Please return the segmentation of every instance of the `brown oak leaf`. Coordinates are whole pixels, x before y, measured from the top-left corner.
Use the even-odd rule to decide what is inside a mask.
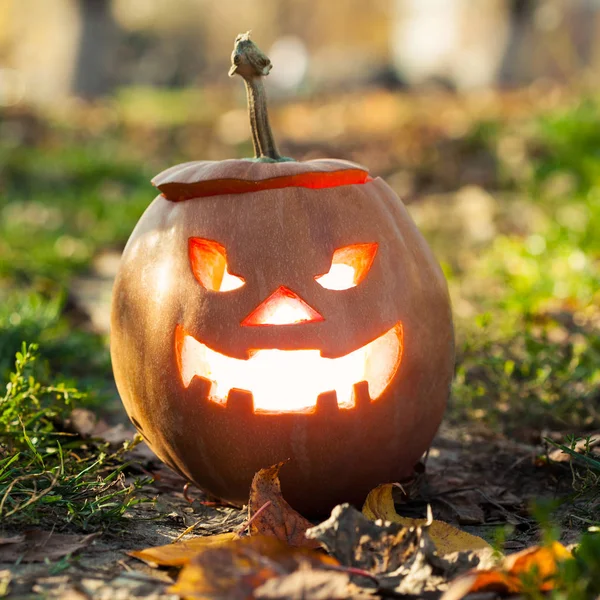
[[[312,548],[320,548],[320,543],[315,540],[310,540],[305,537],[305,531],[314,525],[292,508],[282,496],[280,481],[278,475],[281,468],[286,462],[281,462],[268,468],[262,469],[255,474],[251,486],[248,510],[250,535],[265,535],[274,537],[292,546]]]

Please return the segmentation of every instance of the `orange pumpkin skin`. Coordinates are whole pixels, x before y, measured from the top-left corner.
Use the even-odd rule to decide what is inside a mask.
[[[246,503],[252,477],[259,469],[290,458],[281,474],[284,497],[306,515],[322,515],[341,502],[361,503],[370,489],[381,483],[406,479],[429,446],[443,416],[454,366],[454,338],[447,284],[435,258],[398,197],[382,179],[370,179],[363,168],[343,161],[268,163],[241,161],[190,164],[172,168],[154,179],[161,192],[142,216],[125,249],[113,296],[111,352],[117,387],[129,416],[156,454],[182,476],[222,499],[238,504]],[[301,412],[254,412],[249,393],[231,391],[227,405],[210,399],[210,381],[197,377],[184,387],[175,339],[178,326],[220,354],[247,360],[250,349],[320,349],[322,357],[337,358],[358,349],[398,324],[402,331],[402,358],[395,374],[381,395],[372,402],[364,385],[355,385],[354,408],[338,408],[330,395],[324,393],[314,409]],[[188,253],[188,239],[195,237],[216,241],[226,249],[228,270],[246,280],[242,288],[224,292],[206,290],[194,278]],[[315,277],[328,271],[335,249],[356,243],[378,243],[377,255],[362,283],[343,291],[324,289],[315,282]],[[282,285],[294,291],[324,318],[318,322],[252,327],[240,324],[266,298]],[[215,180],[229,192],[255,185],[258,191],[215,194]],[[312,172],[306,181],[292,177]],[[364,181],[342,185],[335,182]]]

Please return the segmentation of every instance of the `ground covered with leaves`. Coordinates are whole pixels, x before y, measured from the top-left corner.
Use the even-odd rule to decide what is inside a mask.
[[[245,113],[227,93],[217,88],[174,97],[135,90],[103,104],[67,106],[64,113],[40,114],[24,108],[0,113],[0,374],[6,386],[0,393],[0,596],[92,598],[181,597],[347,598],[361,596],[459,598],[471,592],[538,598],[543,593],[559,598],[592,598],[599,594],[600,456],[594,452],[600,424],[600,100],[596,95],[553,88],[533,88],[516,92],[459,97],[436,93],[414,96],[373,90],[274,106],[273,119],[283,153],[300,158],[331,156],[362,162],[396,189],[440,259],[451,288],[458,345],[457,372],[445,421],[423,466],[407,485],[376,488],[362,511],[341,506],[323,523],[309,522],[290,508],[279,492],[276,473],[263,474],[263,496],[249,495],[249,511],[219,505],[163,467],[128,426],[112,381],[107,346],[107,309],[118,256],[134,224],[154,195],[148,179],[170,164],[197,158],[215,159],[251,155]],[[203,110],[173,111],[186,102]]]

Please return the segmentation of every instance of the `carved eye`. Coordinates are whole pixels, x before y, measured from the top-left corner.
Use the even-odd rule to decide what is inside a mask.
[[[244,279],[228,272],[226,254],[225,248],[218,242],[201,238],[189,238],[188,250],[191,267],[196,280],[205,288],[212,291],[225,292],[237,289],[243,286],[245,283]]]
[[[344,290],[356,286],[363,281],[369,271],[375,257],[378,247],[378,243],[366,243],[346,246],[335,250],[332,259],[332,263],[329,272],[315,277],[316,282],[324,288],[332,290]]]

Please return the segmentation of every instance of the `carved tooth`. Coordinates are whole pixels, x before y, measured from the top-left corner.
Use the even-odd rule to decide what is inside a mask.
[[[229,392],[227,398],[227,409],[237,411],[235,412],[252,414],[254,411],[254,407],[253,394],[249,391],[241,389],[232,388]]]
[[[203,346],[192,336],[187,334],[179,324],[176,330],[176,350],[178,358],[180,371],[184,387],[188,388],[191,384],[195,376],[201,375],[197,370],[197,365],[202,364]]]
[[[187,393],[199,398],[204,399],[209,398],[211,389],[213,383],[212,381],[204,377],[197,375],[195,375],[189,384],[187,389]]]
[[[339,412],[338,400],[336,391],[332,390],[319,394],[317,398],[316,405],[316,412],[322,414],[334,414]]]
[[[367,408],[371,405],[371,400],[369,390],[369,385],[367,381],[360,381],[362,382],[355,383],[353,387],[353,397],[355,405],[357,409]]]

